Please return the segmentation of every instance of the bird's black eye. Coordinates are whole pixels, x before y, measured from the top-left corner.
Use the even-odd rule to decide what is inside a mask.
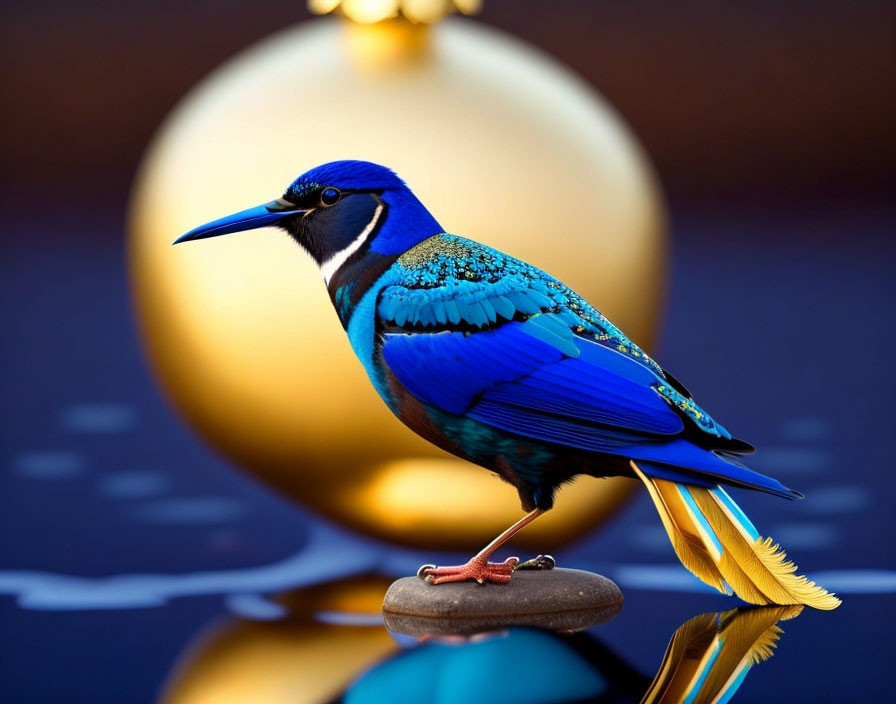
[[[341,197],[341,192],[337,189],[333,187],[327,187],[322,190],[320,194],[320,204],[325,207],[329,207],[336,204]]]

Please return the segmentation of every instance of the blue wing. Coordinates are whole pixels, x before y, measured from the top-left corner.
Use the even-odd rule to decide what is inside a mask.
[[[415,261],[396,281],[381,292],[377,308],[383,334],[381,352],[387,368],[415,398],[429,405],[519,435],[572,448],[656,463],[655,471],[680,481],[700,481],[698,474],[709,475],[706,481],[727,481],[790,496],[790,492],[779,483],[736,464],[684,437],[695,432],[724,446],[730,435],[690,399],[679,393],[657,365],[579,296],[538,270],[475,243],[454,238],[448,242],[455,249],[458,243],[479,255],[460,259],[464,271],[457,277],[457,252]]]
[[[446,331],[430,333],[387,333],[382,348],[385,361],[396,376],[418,399],[455,414],[498,419],[511,408],[520,410],[519,423],[524,427],[525,410],[541,423],[554,416],[583,424],[603,424],[627,431],[673,436],[684,430],[684,422],[649,384],[658,380],[646,367],[631,362],[617,352],[592,342],[578,339],[551,314],[539,314],[524,322],[510,322],[495,329],[472,333]]]

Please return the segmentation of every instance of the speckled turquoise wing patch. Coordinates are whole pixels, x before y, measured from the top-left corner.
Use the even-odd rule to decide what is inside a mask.
[[[389,275],[393,283],[382,290],[376,309],[388,332],[383,349],[389,364],[420,398],[456,414],[464,410],[481,394],[483,418],[493,423],[522,423],[522,408],[529,408],[530,421],[545,426],[556,421],[545,414],[569,415],[573,424],[597,422],[637,432],[671,434],[683,431],[682,414],[710,436],[729,437],[698,405],[672,388],[659,366],[582,297],[542,271],[488,247],[446,233],[429,239],[400,256]],[[575,445],[595,449],[605,446],[605,434],[596,445],[582,437],[594,431],[567,423],[562,429]],[[528,353],[539,362],[530,368],[523,363]],[[512,419],[501,404],[520,408]],[[505,346],[489,344],[498,331]],[[599,354],[588,345],[593,344],[614,354]]]

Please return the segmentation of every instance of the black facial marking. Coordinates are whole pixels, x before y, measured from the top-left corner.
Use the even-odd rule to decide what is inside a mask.
[[[322,191],[313,196],[316,200],[316,205],[310,210],[302,215],[284,219],[279,225],[284,229],[320,264],[348,246],[368,225],[373,219],[376,209],[380,204],[380,199],[374,193],[363,193],[341,192],[334,203],[328,207],[320,207],[323,195]]]

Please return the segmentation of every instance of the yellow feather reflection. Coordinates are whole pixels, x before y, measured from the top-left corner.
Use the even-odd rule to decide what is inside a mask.
[[[771,657],[782,631],[776,624],[780,621],[795,618],[802,610],[803,606],[770,606],[766,607],[732,609],[726,612],[702,614],[691,619],[681,626],[672,637],[660,667],[649,689],[642,700],[642,704],[712,704],[719,701],[727,701],[735,692],[752,666]]]

